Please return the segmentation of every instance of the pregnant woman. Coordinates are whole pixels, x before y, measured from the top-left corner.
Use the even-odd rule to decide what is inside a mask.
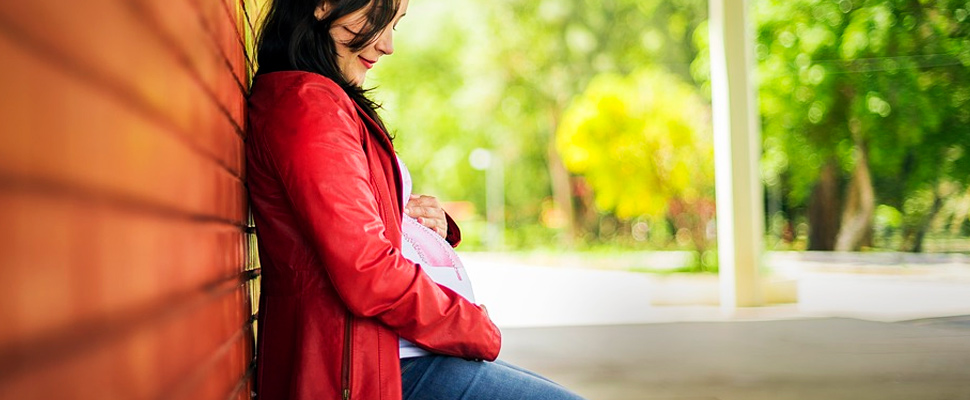
[[[246,144],[248,186],[258,235],[262,276],[259,320],[256,388],[261,399],[540,399],[576,399],[580,398],[538,375],[497,360],[502,336],[481,306],[475,304],[469,280],[452,248],[461,238],[457,227],[432,196],[411,196],[410,176],[397,158],[383,122],[362,86],[367,73],[382,57],[393,53],[393,28],[406,12],[409,0],[273,0],[260,33],[257,55],[259,69],[253,83],[249,103],[249,133]]]

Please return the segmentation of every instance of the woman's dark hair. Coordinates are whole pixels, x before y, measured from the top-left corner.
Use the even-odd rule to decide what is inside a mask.
[[[366,90],[347,81],[341,73],[337,61],[336,44],[330,34],[331,25],[340,18],[365,8],[366,21],[364,26],[347,45],[356,51],[370,44],[393,19],[399,6],[399,0],[273,0],[260,32],[257,47],[258,74],[280,71],[299,70],[320,74],[334,81],[387,133],[382,120],[376,111],[380,106],[366,96]],[[313,12],[322,2],[330,12],[321,20],[317,20]]]

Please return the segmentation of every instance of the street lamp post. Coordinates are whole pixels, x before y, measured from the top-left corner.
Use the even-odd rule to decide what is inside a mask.
[[[469,162],[473,168],[480,171],[485,171],[486,179],[486,210],[487,228],[485,238],[486,247],[492,250],[501,249],[504,245],[505,217],[504,194],[504,166],[500,160],[495,160],[494,153],[486,149],[476,148],[470,153]]]

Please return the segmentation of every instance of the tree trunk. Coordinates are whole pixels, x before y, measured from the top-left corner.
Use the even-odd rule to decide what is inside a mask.
[[[821,173],[819,181],[813,190],[809,204],[808,215],[810,231],[808,241],[808,250],[817,251],[829,251],[834,250],[836,236],[839,230],[840,218],[839,220],[840,205],[838,165],[834,158],[830,158],[823,167]]]
[[[856,164],[849,183],[847,197],[842,216],[842,225],[836,238],[835,251],[858,251],[869,237],[872,230],[875,202],[874,189],[868,163],[868,154],[867,143],[856,135]]]
[[[970,207],[964,206],[966,207],[958,207],[957,211],[952,216],[949,226],[949,231],[952,236],[960,236],[961,234],[964,222],[970,220]],[[970,187],[968,187],[965,194],[963,195],[967,202],[963,203],[970,205],[970,199]]]
[[[926,234],[932,221],[942,208],[943,204],[943,197],[936,191],[934,191],[933,202],[930,210],[919,221],[917,225],[908,230],[904,237],[901,250],[910,252],[919,253],[923,251],[923,242]]]
[[[547,161],[550,177],[555,205],[565,218],[563,218],[565,224],[564,229],[566,234],[562,236],[562,245],[568,248],[572,248],[576,237],[576,232],[575,223],[576,217],[572,199],[573,199],[572,187],[569,173],[566,169],[560,157],[556,148],[556,133],[558,122],[554,111],[550,113],[550,138],[547,145]]]

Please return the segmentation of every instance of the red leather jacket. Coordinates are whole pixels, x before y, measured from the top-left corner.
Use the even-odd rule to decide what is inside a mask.
[[[474,359],[495,360],[500,348],[501,334],[482,309],[448,289],[439,286],[400,254],[402,213],[400,176],[391,142],[333,81],[313,73],[290,71],[259,75],[254,82],[249,102],[249,136],[246,144],[247,180],[258,237],[262,276],[258,336],[257,390],[261,400],[292,399],[401,399],[398,336],[436,353]]]

